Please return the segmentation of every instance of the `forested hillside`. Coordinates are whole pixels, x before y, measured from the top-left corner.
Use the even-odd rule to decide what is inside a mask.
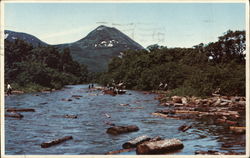
[[[36,91],[46,89],[58,89],[62,87],[67,84],[74,84],[83,83],[87,81],[87,74],[88,76],[87,66],[81,65],[75,61],[73,61],[68,48],[66,48],[60,53],[55,47],[49,46],[43,46],[35,47],[21,40],[17,39],[12,42],[5,40],[5,81],[11,83],[13,88],[30,92],[31,91]]]
[[[151,90],[158,89],[161,82],[168,84],[168,90],[171,90],[171,94],[181,95],[210,96],[214,91],[219,90],[222,95],[245,95],[245,35],[245,31],[233,31],[229,30],[224,35],[219,37],[217,42],[212,42],[206,45],[202,43],[191,48],[169,48],[156,45],[152,45],[148,47],[148,50],[143,50],[135,51],[131,50],[123,53],[122,57],[116,57],[109,63],[108,72],[102,74],[99,82],[105,85],[112,82],[113,80],[117,83],[121,81],[124,82],[127,88],[142,90]]]

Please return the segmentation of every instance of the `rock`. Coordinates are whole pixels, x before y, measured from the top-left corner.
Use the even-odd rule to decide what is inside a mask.
[[[146,142],[141,144],[137,146],[136,151],[137,154],[141,154],[145,155],[150,154],[162,154],[170,152],[174,152],[175,151],[183,148],[184,146],[182,142],[180,140],[176,139],[163,139],[165,140],[161,140],[152,142]]]
[[[10,117],[19,118],[19,119],[23,118],[23,115],[22,115],[18,113],[13,113],[15,114],[5,114],[5,117]]]
[[[122,146],[124,149],[133,148],[134,148],[138,145],[146,141],[149,141],[151,138],[145,135],[138,137],[123,144]]]
[[[139,130],[139,129],[138,127],[134,125],[129,125],[131,126],[116,126],[108,128],[106,132],[109,134],[115,135],[131,132],[135,132]]]
[[[109,152],[108,152],[104,154],[109,155],[118,154],[124,152],[129,152],[135,150],[134,148],[129,148],[131,149],[123,149]]]
[[[41,146],[43,148],[47,148],[54,145],[59,144],[63,142],[74,138],[71,136],[65,136],[65,137],[58,139],[48,142],[42,143]]]
[[[9,108],[8,110],[7,108],[7,112],[35,112],[35,110],[33,109],[19,109],[13,108]]]

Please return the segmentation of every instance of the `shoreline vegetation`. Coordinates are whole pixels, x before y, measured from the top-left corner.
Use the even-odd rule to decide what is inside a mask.
[[[151,91],[159,88],[159,83],[168,84],[166,89],[170,91],[169,96],[183,96],[210,97],[216,91],[225,96],[245,96],[245,51],[246,47],[245,40],[245,31],[233,31],[229,30],[222,36],[218,37],[218,41],[207,44],[202,43],[191,48],[169,48],[155,44],[150,46],[146,49],[142,50],[128,50],[123,52],[121,56],[113,58],[109,63],[107,72],[97,73],[89,72],[86,66],[73,60],[69,49],[60,50],[51,46],[41,47],[43,46],[34,47],[23,41],[18,39],[13,42],[5,41],[5,82],[10,82],[14,92],[26,92],[49,91],[58,90],[62,88],[66,85],[93,83],[97,83],[101,85],[112,85],[113,82],[118,83],[123,82],[127,89],[138,90]]]

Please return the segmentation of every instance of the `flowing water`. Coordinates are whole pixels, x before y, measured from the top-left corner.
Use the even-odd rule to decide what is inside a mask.
[[[195,150],[215,150],[223,152],[231,151],[240,152],[245,152],[245,146],[237,145],[225,148],[221,147],[222,143],[240,142],[245,141],[245,135],[241,135],[235,136],[222,126],[209,125],[203,122],[191,120],[179,120],[160,118],[150,114],[165,107],[158,106],[159,102],[153,98],[157,95],[151,94],[145,94],[139,91],[127,91],[127,94],[114,96],[108,95],[103,95],[101,91],[88,91],[88,85],[76,85],[72,86],[68,86],[61,90],[48,93],[32,93],[19,95],[5,96],[5,108],[34,108],[36,112],[22,112],[23,118],[19,119],[5,117],[5,155],[52,155],[56,154],[75,155],[102,155],[107,152],[122,149],[122,144],[129,140],[142,135],[147,135],[152,137],[157,136],[164,138],[179,138],[183,143],[185,148],[175,153],[170,153],[177,155],[194,155]],[[137,125],[140,129],[140,131],[113,136],[106,133],[106,129],[110,127],[107,122],[117,125]],[[60,138],[66,136],[73,136],[73,139],[48,148],[41,148],[41,143]],[[178,131],[178,127],[185,123],[194,125],[192,128],[185,132]],[[73,115],[78,115],[77,119],[64,118],[66,114]],[[120,154],[132,155],[137,154],[133,151]],[[78,99],[71,96],[73,95],[82,95]],[[69,98],[73,101],[62,101]],[[123,106],[119,104],[129,104],[129,106]],[[110,115],[109,119],[106,114]]]

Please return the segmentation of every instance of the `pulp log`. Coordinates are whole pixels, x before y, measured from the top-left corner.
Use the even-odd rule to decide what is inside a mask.
[[[176,103],[182,103],[182,97],[178,96],[173,96],[172,99],[173,102]]]
[[[23,94],[25,92],[23,91],[13,90],[12,93],[15,94]]]
[[[47,148],[54,145],[59,144],[63,142],[74,138],[71,136],[65,136],[65,137],[58,139],[48,142],[42,143],[41,146],[43,148]]]
[[[200,112],[199,111],[195,111],[183,110],[175,110],[175,113],[182,113],[195,114],[199,114]]]
[[[117,154],[124,152],[128,152],[133,150],[135,149],[131,148],[129,149],[123,149],[109,152],[106,153],[106,155],[110,155]]]
[[[211,150],[207,150],[209,151],[195,151],[195,155],[223,155],[223,153],[217,151]]]
[[[116,135],[124,133],[133,132],[138,131],[139,129],[138,127],[134,125],[129,125],[131,126],[116,126],[108,128],[106,132],[109,134]]]
[[[15,114],[5,114],[5,117],[11,117],[18,118],[22,118],[24,116],[18,113],[13,113]]]
[[[182,131],[183,132],[184,132],[191,128],[193,126],[189,125],[183,125],[179,127],[178,130]]]
[[[138,137],[123,144],[122,147],[125,149],[131,148],[135,148],[137,145],[142,143],[146,141],[149,141],[151,138],[145,135]]]
[[[166,140],[161,140],[153,142],[146,142],[141,144],[137,146],[136,151],[137,154],[144,154],[142,155],[149,154],[163,154],[168,152],[172,152],[183,148],[184,146],[182,142],[180,140],[176,139],[164,139]]]
[[[187,104],[188,102],[187,98],[185,97],[183,97],[181,98],[182,104]]]
[[[6,112],[35,112],[35,110],[33,109],[19,109],[11,108],[6,110],[8,111]]]
[[[72,95],[72,97],[76,98],[83,97],[81,95]]]
[[[233,132],[239,134],[244,134],[246,130],[246,127],[242,127],[230,126],[229,129]]]
[[[152,113],[152,115],[158,116],[166,118],[169,118],[167,114],[165,114],[154,112],[156,113]]]
[[[65,117],[65,118],[69,118],[76,119],[77,117],[77,115],[70,115],[66,114]]]

